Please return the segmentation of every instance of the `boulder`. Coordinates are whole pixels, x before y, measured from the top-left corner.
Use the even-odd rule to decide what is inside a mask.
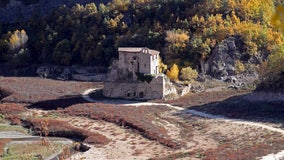
[[[60,78],[60,76],[62,72],[61,68],[53,66],[43,66],[39,67],[36,71],[36,73],[42,78],[48,78],[57,79],[59,76]]]

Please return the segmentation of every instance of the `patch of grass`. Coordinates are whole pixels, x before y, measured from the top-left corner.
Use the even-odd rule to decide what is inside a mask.
[[[21,144],[23,143],[17,143],[9,144],[7,149],[3,156],[1,157],[2,159],[3,160],[25,159],[38,160],[36,159],[40,160],[39,155],[43,158],[46,158],[53,154],[60,152],[64,145],[61,143],[54,142],[56,143],[51,142],[51,145],[42,145],[42,143],[40,142],[34,142],[30,143]]]
[[[4,148],[7,143],[11,141],[8,139],[0,139],[0,155],[3,155],[4,153]],[[0,157],[0,159],[1,159],[1,158]]]
[[[169,155],[165,157],[159,158],[152,158],[149,160],[174,160],[183,158],[187,158],[188,156],[188,158],[193,156],[193,153],[189,152],[177,152],[179,153],[174,153]]]
[[[23,128],[22,126],[18,126],[6,125],[0,125],[0,132],[3,131],[1,132],[6,131],[15,131],[23,133],[28,134],[28,133],[27,129]]]

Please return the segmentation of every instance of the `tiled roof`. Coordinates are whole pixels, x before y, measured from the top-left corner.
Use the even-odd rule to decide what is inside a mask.
[[[118,50],[118,52],[134,53],[138,53],[142,52],[143,53],[155,55],[159,54],[159,51],[149,49],[145,47],[119,47]]]

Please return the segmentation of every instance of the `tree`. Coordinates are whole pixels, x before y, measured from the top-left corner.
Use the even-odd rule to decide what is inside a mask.
[[[98,11],[96,6],[95,3],[89,3],[91,4],[86,4],[85,9],[88,15],[88,16],[96,14],[97,12]]]
[[[130,5],[130,0],[111,0],[113,1],[109,3],[110,8],[113,10],[126,11],[128,10],[128,6]]]
[[[183,68],[181,69],[181,73],[180,78],[183,80],[190,80],[188,81],[195,80],[198,76],[198,72],[194,69],[193,69],[189,66],[190,67]]]
[[[4,40],[0,39],[0,62],[8,60],[7,59],[7,55],[9,47],[7,42]]]
[[[169,69],[171,70],[168,70],[166,74],[169,78],[171,81],[177,81],[178,80],[179,70],[177,65],[176,64],[172,64],[174,65]]]
[[[276,9],[274,14],[271,19],[271,23],[275,29],[280,31],[284,33],[284,7],[282,6],[278,6]]]
[[[188,32],[185,31],[180,29],[177,30],[173,29],[175,30],[170,30],[166,32],[166,36],[165,40],[169,43],[172,48],[183,49],[186,47],[186,42],[190,41],[189,40],[189,37]]]
[[[100,3],[99,6],[99,11],[101,14],[105,14],[109,13],[109,8],[105,5],[102,3]]]
[[[9,46],[11,50],[15,50],[20,49],[20,48],[25,46],[26,42],[28,41],[28,37],[25,31],[26,30],[20,30],[22,31],[17,30],[15,31],[14,32],[9,39]]]
[[[54,62],[60,65],[70,65],[71,63],[72,57],[70,51],[71,53],[70,41],[67,39],[65,39],[61,41],[57,43],[57,44],[54,50],[53,54],[53,58]]]

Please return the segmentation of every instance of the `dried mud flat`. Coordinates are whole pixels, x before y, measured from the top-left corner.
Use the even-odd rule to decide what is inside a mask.
[[[45,121],[48,119],[55,123],[63,125],[56,128],[57,130],[65,127],[75,129],[85,135],[102,135],[103,141],[95,138],[91,143],[85,143],[92,148],[85,152],[77,152],[67,159],[111,159],[115,160],[136,159],[140,160],[149,159],[157,160],[172,159],[216,159],[220,160],[235,159],[255,159],[271,153],[276,153],[284,149],[284,139],[283,134],[254,126],[233,123],[216,119],[209,119],[200,117],[187,113],[181,112],[166,105],[147,105],[131,106],[116,104],[90,103],[80,99],[80,94],[85,90],[93,87],[99,89],[102,85],[98,83],[74,82],[65,82],[32,78],[8,78],[0,77],[0,89],[6,92],[1,98],[0,111],[5,117],[13,123],[21,125],[21,121],[34,118]],[[184,102],[175,101],[175,103],[192,104],[196,107],[199,103],[205,104],[219,101],[228,98],[228,95],[233,96],[242,94],[239,92],[229,91],[219,92],[217,97],[206,98],[196,97],[192,100],[188,99]],[[283,126],[272,123],[267,123],[267,125],[276,126],[281,128]],[[9,109],[11,105],[12,110]]]

